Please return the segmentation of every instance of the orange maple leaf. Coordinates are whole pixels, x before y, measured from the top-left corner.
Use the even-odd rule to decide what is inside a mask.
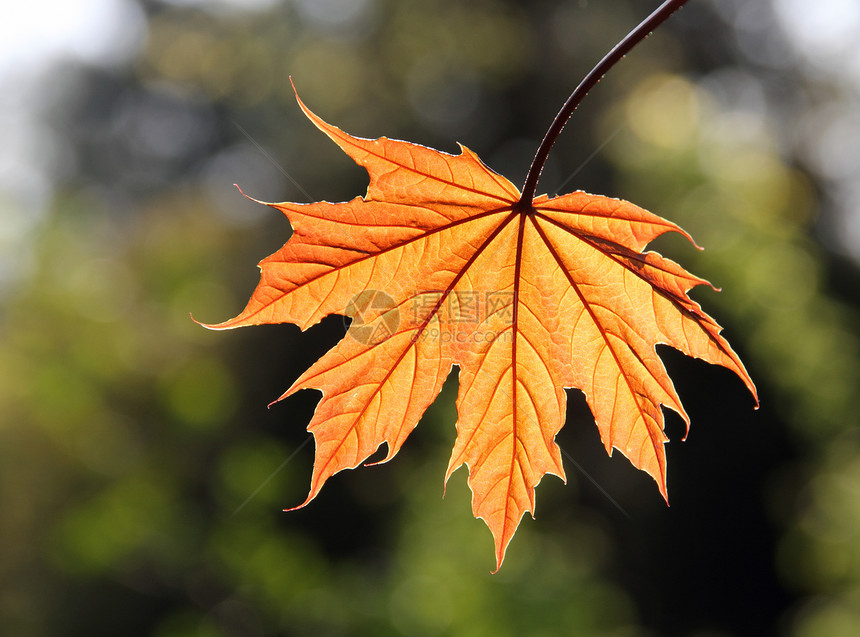
[[[644,246],[670,230],[691,238],[680,227],[626,201],[578,192],[554,198],[540,196],[521,210],[519,190],[463,146],[455,156],[400,140],[356,138],[323,121],[298,100],[306,116],[370,174],[367,196],[343,203],[269,203],[287,216],[295,232],[282,249],[260,262],[261,280],[246,308],[234,319],[209,327],[220,329],[267,323],[294,323],[304,330],[333,313],[353,319],[346,336],[308,370],[280,398],[311,387],[324,394],[308,427],[316,442],[316,457],[307,505],[333,473],[361,464],[385,442],[388,460],[394,456],[437,395],[454,364],[459,367],[457,436],[444,481],[466,463],[474,516],[483,519],[494,535],[497,569],[524,513],[535,511],[535,487],[546,473],[565,478],[559,449],[554,440],[565,419],[566,387],[583,390],[608,453],[617,448],[636,466],[651,475],[666,498],[666,465],[662,404],[689,420],[654,346],[661,343],[736,372],[755,396],[754,385],[717,325],[686,292],[705,282]]]

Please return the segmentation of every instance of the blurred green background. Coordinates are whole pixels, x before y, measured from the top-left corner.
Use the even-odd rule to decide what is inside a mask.
[[[568,94],[597,60],[658,3],[627,0],[174,0],[88,0],[75,3],[35,1],[4,10],[0,51],[0,626],[7,635],[249,636],[282,635],[636,635],[849,637],[860,633],[860,205],[860,6],[853,0],[695,0],[619,64],[581,105],[554,149],[537,192],[585,190],[629,199],[684,226],[706,250],[700,253],[673,236],[654,246],[724,290],[695,292],[744,358],[762,394],[760,411],[730,372],[661,349],[693,422],[687,441],[679,417],[667,415],[670,509],[651,481],[618,455],[607,458],[581,395],[572,390],[567,425],[558,440],[570,457],[567,486],[550,477],[538,488],[537,520],[525,519],[496,576],[489,531],[471,516],[464,472],[455,473],[443,501],[442,478],[454,436],[454,376],[395,461],[338,475],[303,511],[283,513],[305,497],[314,452],[305,430],[318,396],[308,391],[265,409],[313,361],[344,335],[343,320],[332,316],[302,335],[295,326],[269,326],[223,333],[206,332],[189,318],[217,322],[238,313],[258,280],[255,264],[289,238],[284,218],[241,197],[233,183],[260,200],[345,200],[364,192],[367,176],[304,119],[294,101],[288,75],[314,111],[354,135],[399,137],[451,152],[459,140],[516,183],[521,183],[541,136]]]

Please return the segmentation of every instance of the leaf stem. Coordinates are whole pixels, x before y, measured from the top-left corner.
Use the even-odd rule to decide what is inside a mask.
[[[575,89],[554,119],[543,139],[535,155],[524,184],[521,197],[516,207],[523,212],[531,209],[540,175],[552,147],[568,120],[586,95],[614,65],[630,51],[633,47],[644,39],[671,15],[689,0],[666,0],[656,10],[629,33],[594,67]]]

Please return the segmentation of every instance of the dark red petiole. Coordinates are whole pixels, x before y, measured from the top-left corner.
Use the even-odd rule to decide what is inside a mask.
[[[593,68],[572,93],[552,122],[535,155],[524,184],[521,197],[515,208],[526,213],[531,209],[539,178],[550,150],[570,117],[586,95],[614,65],[636,45],[644,39],[671,15],[689,0],[667,0],[626,36]]]

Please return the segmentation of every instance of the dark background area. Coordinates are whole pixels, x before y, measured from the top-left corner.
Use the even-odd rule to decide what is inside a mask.
[[[525,519],[495,576],[491,535],[471,514],[464,470],[453,474],[443,501],[442,479],[455,432],[456,372],[394,461],[336,475],[308,508],[283,513],[304,499],[314,458],[307,427],[319,395],[307,391],[265,408],[345,332],[343,319],[331,316],[304,333],[289,324],[210,333],[189,319],[217,322],[237,314],[258,281],[255,264],[290,237],[287,220],[242,197],[232,184],[261,201],[343,201],[365,192],[367,176],[300,115],[288,79],[291,75],[305,102],[326,120],[357,136],[402,138],[454,153],[458,140],[519,185],[547,126],[582,75],[658,3],[627,0],[514,2],[510,0],[171,2],[107,1],[92,41],[109,32],[113,48],[59,55],[38,68],[17,67],[0,111],[7,151],[0,156],[0,579],[0,624],[13,635],[261,636],[266,635],[606,635],[847,637],[860,631],[860,390],[858,223],[858,78],[845,29],[858,13],[834,0],[806,8],[791,0],[693,1],[614,68],[575,113],[551,154],[537,192],[584,190],[630,200],[685,227],[706,250],[699,252],[677,237],[661,238],[653,247],[723,289],[693,295],[720,323],[760,389],[760,410],[732,373],[661,347],[660,351],[693,423],[686,441],[683,420],[667,412],[669,508],[651,481],[618,453],[608,458],[581,393],[570,389],[567,424],[559,435],[569,483],[549,477],[538,487],[536,520]]]

